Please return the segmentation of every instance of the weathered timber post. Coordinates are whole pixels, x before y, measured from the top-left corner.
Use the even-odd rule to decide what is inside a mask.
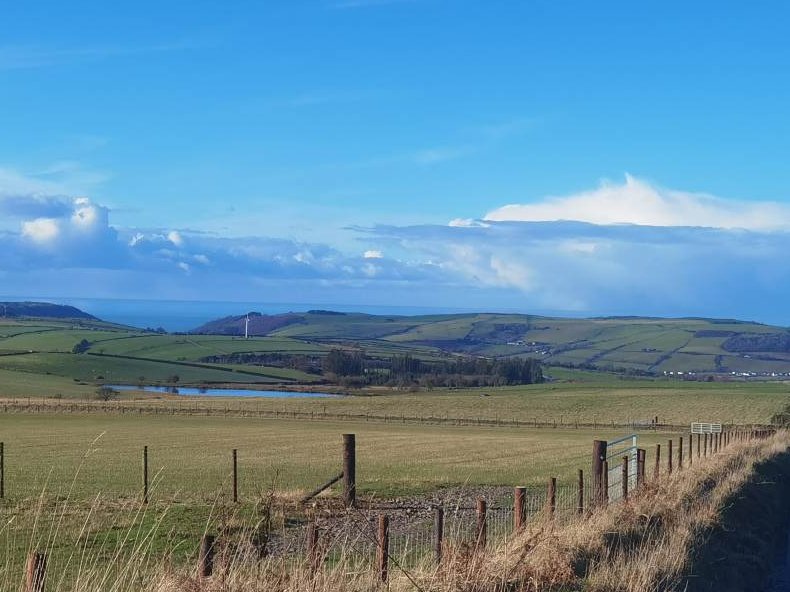
[[[434,552],[437,565],[441,564],[443,552],[444,524],[444,509],[440,506],[436,506],[434,513]]]
[[[148,447],[144,445],[143,456],[143,503],[147,504],[149,500],[149,486],[148,463]]]
[[[380,582],[387,582],[388,578],[389,543],[389,515],[380,515],[378,523],[378,537],[377,560],[378,574]]]
[[[697,436],[697,455],[698,459],[701,459],[701,446],[702,434],[698,433]]]
[[[355,434],[343,434],[343,463],[344,503],[346,507],[354,507],[356,500],[356,473],[355,450]]]
[[[657,443],[656,448],[656,457],[654,471],[653,479],[656,480],[660,477],[660,467],[661,445]]]
[[[309,564],[314,575],[317,570],[319,563],[319,553],[318,548],[319,534],[319,530],[314,516],[310,518],[308,525],[306,537],[306,552]]]
[[[607,450],[607,442],[600,440],[594,440],[593,444],[592,461],[593,489],[593,502],[597,505],[601,505],[605,503],[605,499],[604,476],[605,472],[604,465],[606,460]]]
[[[707,458],[709,453],[708,452],[709,445],[708,440],[708,435],[706,432],[704,435],[704,457]]]
[[[637,470],[636,474],[637,478],[637,489],[643,486],[645,482],[645,474],[646,454],[646,450],[639,448],[637,451]]]
[[[671,475],[673,471],[673,443],[672,439],[668,439],[667,469],[668,475]]]
[[[689,433],[688,446],[688,461],[689,467],[693,467],[693,455],[694,457],[693,450],[693,434]]]
[[[548,482],[547,487],[547,500],[549,516],[553,518],[556,512],[556,477],[551,477]]]
[[[526,509],[525,505],[526,489],[525,487],[516,487],[514,491],[514,530],[517,531],[521,530],[524,526],[526,522]]]
[[[683,437],[679,437],[678,456],[678,471],[682,470],[683,466],[683,445],[684,441]]]
[[[486,500],[481,497],[477,499],[476,512],[477,521],[476,526],[476,550],[485,549],[487,542],[487,507]]]
[[[33,551],[29,554],[26,566],[26,585],[25,592],[44,592],[47,560],[46,555],[42,553]]]
[[[577,508],[577,512],[579,516],[584,516],[584,474],[582,469],[578,469],[578,493]]]
[[[623,500],[627,500],[629,491],[628,489],[629,483],[629,458],[627,454],[622,457],[621,485],[622,491],[622,496]]]
[[[212,535],[205,535],[201,538],[198,565],[198,574],[200,578],[205,578],[210,577],[213,573],[214,549],[215,537]]]
[[[236,503],[238,502],[238,472],[237,453],[237,449],[232,449],[232,478],[233,498],[233,502]]]

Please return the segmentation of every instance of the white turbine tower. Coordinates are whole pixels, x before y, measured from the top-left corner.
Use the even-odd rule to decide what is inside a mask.
[[[248,314],[245,318],[245,339],[248,339],[249,337],[249,331],[248,333],[249,325],[249,316]]]

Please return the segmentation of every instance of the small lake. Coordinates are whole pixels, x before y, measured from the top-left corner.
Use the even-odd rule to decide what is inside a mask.
[[[118,391],[138,391],[195,396],[242,397],[281,398],[330,398],[342,396],[328,393],[286,391],[221,388],[168,387],[162,386],[113,385],[106,385]]]

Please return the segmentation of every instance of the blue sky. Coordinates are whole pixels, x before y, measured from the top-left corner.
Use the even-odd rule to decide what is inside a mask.
[[[323,0],[279,2],[75,2],[26,2],[4,7],[0,28],[0,248],[0,294],[372,304],[569,313],[734,316],[790,324],[784,304],[790,294],[790,276],[784,261],[790,235],[788,78],[790,9],[783,2],[735,3],[392,0]]]

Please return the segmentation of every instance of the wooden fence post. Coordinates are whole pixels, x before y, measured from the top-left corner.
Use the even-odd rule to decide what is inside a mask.
[[[637,488],[641,488],[644,484],[645,480],[645,472],[646,454],[646,450],[639,448],[637,451],[637,469],[636,473],[637,477]]]
[[[701,459],[701,446],[702,434],[698,433],[697,436],[697,455],[698,459]]]
[[[314,515],[308,523],[306,543],[306,552],[309,564],[314,575],[317,570],[319,563],[319,553],[318,549],[319,531]]]
[[[476,532],[476,550],[485,549],[487,542],[487,507],[486,500],[481,497],[477,499],[476,512],[477,517]]]
[[[582,469],[578,469],[578,493],[577,508],[577,512],[579,516],[584,516],[584,474]]]
[[[657,443],[656,448],[656,457],[654,471],[653,479],[656,480],[660,477],[660,467],[661,445]]]
[[[149,500],[149,489],[148,466],[148,448],[146,444],[143,451],[143,503],[147,504]]]
[[[684,441],[683,436],[679,437],[678,456],[678,471],[682,470],[683,466],[683,445]]]
[[[444,524],[444,509],[440,506],[436,506],[434,513],[435,518],[434,521],[434,552],[437,565],[441,564],[443,552]]]
[[[0,499],[4,498],[5,489],[4,468],[4,442],[0,442]]]
[[[198,574],[200,578],[206,578],[211,576],[213,572],[214,549],[215,537],[212,535],[204,535],[201,539],[200,545],[198,569]]]
[[[354,507],[356,500],[356,477],[355,446],[355,434],[343,434],[343,471],[344,493],[344,503],[346,507]]]
[[[689,435],[688,444],[689,442],[688,449],[688,461],[689,467],[693,467],[693,455],[694,457],[693,450],[693,434],[690,433]]]
[[[673,471],[673,443],[672,439],[668,439],[668,447],[667,462],[668,460],[667,469],[668,475],[671,475]]]
[[[525,503],[526,487],[516,487],[514,491],[514,530],[517,531],[521,530],[524,526],[526,521],[526,510]]]
[[[704,433],[704,445],[703,454],[706,459],[708,456],[708,433]]]
[[[389,516],[385,514],[379,516],[378,527],[378,538],[377,561],[379,580],[382,582],[387,582],[388,576],[389,542]]]
[[[604,505],[606,497],[604,485],[604,475],[605,473],[604,466],[607,454],[607,442],[600,440],[593,440],[592,466],[593,486],[593,494],[592,499],[596,505]]]
[[[47,559],[45,554],[37,552],[31,552],[28,557],[26,567],[26,587],[25,592],[44,592],[46,572]]]
[[[621,479],[622,497],[625,501],[628,499],[629,473],[629,458],[627,454],[622,457],[621,474]]]
[[[237,449],[234,448],[232,452],[232,468],[233,474],[232,478],[233,496],[233,502],[236,503],[238,502],[238,474],[237,453]]]
[[[551,477],[548,482],[547,487],[547,497],[548,509],[550,517],[554,518],[556,511],[556,477]]]

